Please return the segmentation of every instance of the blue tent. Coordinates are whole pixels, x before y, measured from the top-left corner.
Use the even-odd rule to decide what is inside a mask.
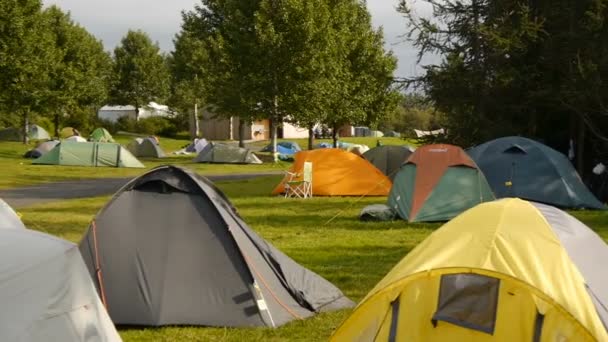
[[[482,171],[491,187],[497,198],[510,197],[516,197],[549,204],[565,208],[578,208],[605,209],[604,205],[591,193],[583,183],[575,169],[565,155],[547,146],[533,140],[521,137],[504,137],[490,141],[468,150],[468,153]]]
[[[301,151],[301,149],[299,145],[295,142],[284,141],[282,142],[278,142],[277,145],[277,152],[281,155],[287,155],[291,156],[300,151]],[[272,151],[272,145],[270,144],[268,145],[261,150],[264,152],[268,152]]]

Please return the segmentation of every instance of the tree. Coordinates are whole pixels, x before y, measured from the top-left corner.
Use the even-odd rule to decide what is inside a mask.
[[[102,43],[84,29],[73,22],[68,14],[63,13],[57,6],[51,6],[45,10],[43,14],[46,18],[46,30],[52,34],[53,43],[58,54],[58,62],[53,69],[48,68],[50,74],[48,87],[48,94],[45,100],[45,111],[53,114],[54,118],[56,134],[58,137],[62,119],[74,123],[80,121],[81,113],[85,112],[85,118],[91,118],[91,108],[98,108],[107,98],[111,73],[111,60],[109,56],[103,49]],[[87,127],[78,127],[82,129]]]
[[[141,107],[152,101],[163,103],[168,98],[170,87],[170,76],[166,58],[160,54],[160,49],[157,44],[153,44],[147,34],[142,31],[131,31],[122,39],[120,44],[114,51],[114,83],[111,90],[111,98],[113,103],[121,105],[134,105],[138,116]]]
[[[37,0],[2,0],[0,5],[0,106],[2,110],[16,115],[21,119],[24,132],[24,143],[27,143],[27,127],[33,111],[40,110],[44,99],[47,95],[49,76],[48,70],[53,68],[58,63],[57,52],[52,43],[52,35],[45,30],[47,18],[41,15],[41,2]]]
[[[393,73],[396,68],[396,60],[391,53],[385,53],[382,29],[374,30],[371,24],[371,17],[365,6],[365,2],[345,0],[335,2],[332,7],[333,29],[333,70],[331,74],[332,87],[325,94],[327,113],[322,121],[332,128],[334,147],[337,147],[337,130],[345,124],[374,124],[396,108],[399,98],[398,92],[392,87],[393,81]]]

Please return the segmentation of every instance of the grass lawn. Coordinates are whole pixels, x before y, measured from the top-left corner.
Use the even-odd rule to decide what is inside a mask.
[[[45,165],[32,165],[31,160],[22,157],[27,150],[35,147],[35,143],[28,145],[16,142],[0,142],[0,189],[30,185],[40,183],[87,178],[100,178],[136,176],[144,172],[144,170],[135,168],[78,167]],[[145,166],[146,170],[160,165],[171,164],[185,166],[205,175],[220,174],[264,172],[269,171],[281,171],[289,168],[290,162],[266,163],[259,165],[211,164],[193,163],[192,160],[196,155],[171,155],[170,153],[180,149],[189,143],[189,140],[161,138],[160,143],[165,152],[169,154],[169,158],[157,159],[140,159]],[[377,138],[345,138],[344,141],[355,143],[362,143],[367,144],[371,147],[375,146]],[[383,144],[404,144],[408,141],[397,138],[380,138]],[[115,140],[125,146],[134,138],[130,136],[116,136]],[[259,141],[249,145],[254,148],[259,148],[267,145],[269,141]],[[295,139],[304,149],[307,145],[306,139]],[[330,141],[326,139],[320,141]]]
[[[359,301],[404,256],[440,224],[412,224],[402,221],[375,223],[358,222],[357,216],[361,208],[369,204],[385,202],[385,198],[316,198],[304,200],[285,199],[268,195],[281,177],[273,176],[244,181],[218,182],[218,186],[228,195],[248,224],[266,239],[298,262],[332,282],[354,301]],[[338,312],[324,314],[302,321],[297,321],[277,329],[236,329],[189,327],[170,327],[155,329],[137,329],[119,330],[125,341],[322,341],[327,339],[335,328],[349,315],[350,309]],[[59,202],[21,209],[24,222],[31,228],[47,232],[75,242],[79,241],[90,221],[98,210],[105,204],[109,197]],[[580,211],[573,214],[600,233],[604,239],[608,238],[608,212]],[[339,214],[332,222],[327,221]]]

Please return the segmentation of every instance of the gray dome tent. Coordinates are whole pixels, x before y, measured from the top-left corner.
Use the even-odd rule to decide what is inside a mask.
[[[354,304],[328,281],[301,266],[260,237],[246,225],[224,194],[206,179],[190,171],[172,166],[161,166],[131,181],[115,194],[111,201],[98,214],[80,244],[80,250],[101,295],[105,299],[111,317],[116,324],[152,326],[173,325],[196,325],[238,327],[243,326],[279,326],[294,320],[308,317],[320,312],[350,307]]]
[[[0,130],[0,141],[23,141],[23,128],[6,128]],[[28,125],[28,139],[33,140],[50,140],[51,138],[49,134],[45,129],[40,126],[34,124]]]
[[[164,152],[155,138],[148,137],[146,138],[136,138],[131,141],[127,147],[128,150],[136,157],[161,158],[166,157]]]
[[[516,197],[549,204],[564,208],[579,208],[604,209],[604,205],[596,199],[583,183],[575,169],[565,155],[545,145],[530,139],[512,136],[495,139],[468,150],[467,152],[482,171],[497,198],[510,197]]]
[[[262,164],[262,161],[248,149],[230,145],[210,142],[202,150],[193,161],[200,163],[223,163],[246,164]]]
[[[375,147],[363,153],[363,157],[371,163],[393,181],[401,166],[413,152],[413,149],[408,146],[401,146],[388,145],[382,146]]]

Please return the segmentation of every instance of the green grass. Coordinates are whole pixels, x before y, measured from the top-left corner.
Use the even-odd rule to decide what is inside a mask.
[[[440,224],[412,224],[402,221],[374,223],[358,221],[357,217],[361,209],[366,205],[385,202],[385,197],[367,198],[317,198],[302,200],[270,196],[270,192],[280,179],[277,175],[244,181],[218,182],[218,186],[226,193],[249,225],[267,240],[304,266],[316,272],[337,286],[354,301],[358,301],[401,259]],[[120,333],[125,341],[325,341],[331,333],[349,315],[350,309],[337,312],[322,314],[307,320],[294,322],[277,329],[258,328],[254,329],[236,329],[189,327],[169,327],[154,329],[121,329]],[[108,201],[108,197],[64,201],[20,209],[24,221],[30,228],[40,230],[75,242],[79,241],[93,216]],[[604,239],[608,239],[608,211],[579,211],[571,213],[598,232]]]
[[[25,152],[36,146],[34,142],[28,145],[16,142],[0,142],[0,189],[57,181],[90,178],[128,177],[140,175],[146,170],[161,165],[169,164],[185,166],[205,175],[280,171],[289,168],[290,162],[266,163],[259,165],[210,164],[195,163],[191,162],[195,155],[178,156],[169,154],[189,144],[189,140],[185,140],[165,138],[160,138],[160,145],[170,156],[162,159],[151,159],[141,158],[142,163],[146,166],[146,169],[128,168],[112,168],[102,167],[98,168],[45,165],[32,165],[31,160],[22,157]],[[346,142],[367,144],[371,147],[375,146],[377,138],[344,138]],[[397,138],[379,138],[385,145],[405,144],[407,141]],[[130,136],[118,136],[114,138],[125,147],[134,137]],[[268,141],[260,141],[249,144],[253,147],[262,147],[268,144]],[[304,149],[307,145],[306,139],[295,139]],[[320,141],[330,141],[326,139]],[[270,154],[266,153],[266,158]]]

